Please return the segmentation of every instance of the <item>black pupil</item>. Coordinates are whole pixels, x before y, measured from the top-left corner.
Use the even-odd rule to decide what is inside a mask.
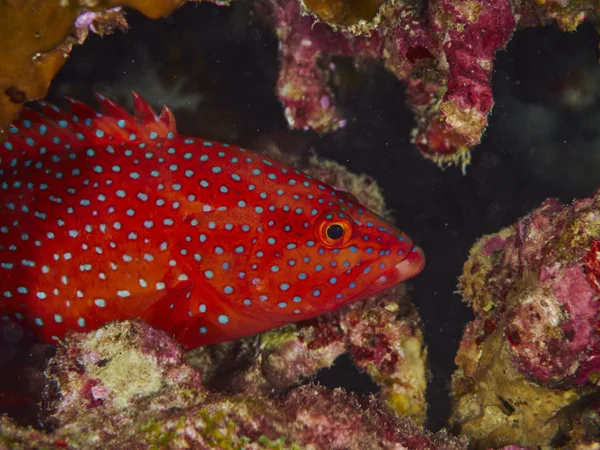
[[[342,226],[338,224],[335,224],[331,225],[327,228],[326,233],[328,238],[333,240],[337,240],[343,237],[344,233],[344,230]]]

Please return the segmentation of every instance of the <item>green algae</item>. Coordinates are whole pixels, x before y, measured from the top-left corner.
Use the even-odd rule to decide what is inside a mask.
[[[302,447],[294,443],[286,444],[286,437],[282,436],[274,440],[262,435],[256,439],[243,435],[238,435],[236,431],[236,424],[232,419],[228,418],[226,413],[222,411],[212,413],[205,409],[201,409],[200,414],[205,423],[202,434],[206,440],[206,444],[212,448],[216,448],[226,450],[244,450],[248,445],[255,444],[260,444],[264,449],[285,450],[301,450]]]
[[[277,348],[289,341],[297,339],[297,327],[294,325],[288,325],[281,327],[274,330],[269,330],[261,335],[261,346],[263,349],[268,348]]]
[[[185,422],[185,417],[181,416],[174,430],[170,431],[163,428],[165,424],[163,421],[158,421],[152,418],[140,427],[140,430],[144,433],[146,441],[151,444],[151,449],[158,449],[168,447],[169,445],[177,435],[177,431],[183,429]]]

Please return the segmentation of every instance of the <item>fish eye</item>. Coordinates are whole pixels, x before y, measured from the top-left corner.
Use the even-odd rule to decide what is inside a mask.
[[[324,244],[330,247],[341,247],[349,241],[353,234],[353,227],[351,219],[343,211],[328,211],[321,215],[317,220],[315,231],[318,239]]]
[[[328,225],[326,229],[326,234],[328,238],[332,240],[336,240],[341,239],[344,235],[344,230],[343,226],[337,223],[333,223],[335,224]]]

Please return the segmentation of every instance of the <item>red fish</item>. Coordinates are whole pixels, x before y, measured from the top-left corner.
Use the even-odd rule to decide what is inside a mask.
[[[16,319],[33,327],[46,342],[59,341],[68,329],[91,330],[116,319],[140,318],[173,334],[187,348],[229,340],[312,317],[366,297],[417,275],[424,267],[424,256],[407,236],[357,202],[355,198],[268,157],[235,146],[177,135],[173,115],[167,106],[159,116],[135,93],[135,117],[102,95],[96,95],[104,113],[70,99],[70,113],[40,102],[41,113],[25,108],[0,147],[0,313],[4,320]]]

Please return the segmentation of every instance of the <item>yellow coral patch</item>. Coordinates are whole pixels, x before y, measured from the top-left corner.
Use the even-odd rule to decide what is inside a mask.
[[[71,0],[8,0],[0,2],[0,70],[0,133],[2,133],[18,113],[26,101],[43,98],[46,94],[51,81],[64,64],[76,39],[72,34],[74,22],[84,10],[81,5],[85,3],[93,3],[95,8],[87,7],[99,12],[118,6],[128,6],[151,18],[165,17],[187,0],[107,0],[95,2],[78,2]]]
[[[349,26],[355,25],[361,21],[371,22],[377,14],[380,6],[384,2],[380,0],[304,0],[303,3],[304,8],[316,15],[318,18],[331,25]]]

